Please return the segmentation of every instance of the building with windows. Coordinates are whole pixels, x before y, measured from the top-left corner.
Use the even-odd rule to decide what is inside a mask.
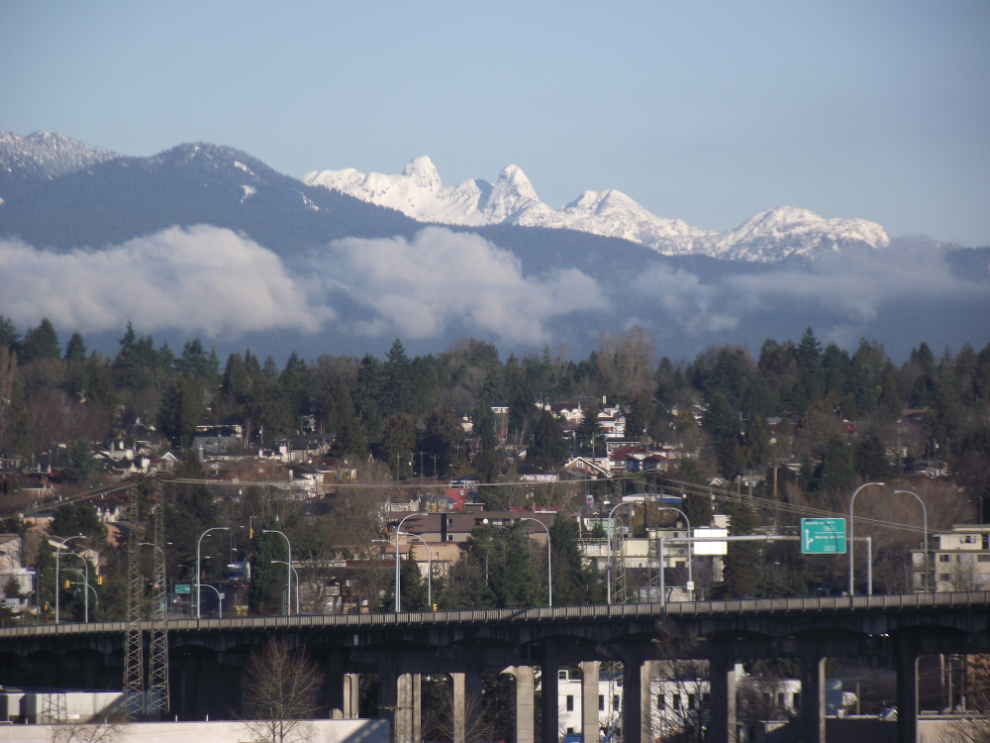
[[[937,592],[978,591],[990,591],[990,525],[954,525],[950,531],[935,534],[929,537],[929,550],[927,567],[924,549],[912,550],[913,588],[918,592],[933,590]]]

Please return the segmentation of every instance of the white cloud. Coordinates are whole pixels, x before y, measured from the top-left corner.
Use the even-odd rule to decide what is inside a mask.
[[[451,327],[488,334],[522,346],[549,342],[548,321],[579,311],[602,311],[609,307],[597,282],[577,269],[564,269],[543,277],[525,277],[518,259],[475,234],[455,233],[443,228],[426,228],[413,239],[343,239],[304,259],[300,270],[291,270],[276,254],[240,234],[208,225],[187,228],[175,227],[101,251],[75,250],[64,254],[40,250],[18,241],[0,240],[0,312],[22,327],[33,325],[46,315],[59,328],[92,332],[118,330],[130,321],[140,333],[174,330],[211,337],[278,330],[312,333],[331,328],[354,335],[380,336],[393,333],[408,339],[440,338]],[[344,300],[359,307],[360,318],[344,317],[334,308]]]
[[[381,239],[349,238],[333,242],[326,251],[313,256],[313,269],[330,297],[339,292],[375,314],[377,319],[355,325],[354,332],[376,335],[394,332],[404,338],[417,339],[441,336],[451,326],[460,323],[470,329],[496,335],[502,340],[529,346],[549,342],[548,321],[579,311],[602,311],[610,308],[596,280],[576,269],[562,269],[544,277],[524,277],[519,259],[479,236],[431,226],[419,232],[411,242],[403,238]]]
[[[702,283],[699,277],[681,269],[672,269],[659,263],[636,276],[631,283],[633,289],[640,294],[653,297],[686,332],[693,333],[732,331],[738,326],[739,318],[716,308],[724,297],[717,286]]]
[[[22,325],[33,324],[46,315],[56,326],[90,332],[117,330],[130,321],[142,332],[176,329],[215,337],[221,334],[280,329],[314,332],[333,315],[327,307],[310,305],[305,294],[271,251],[229,230],[204,225],[185,229],[176,227],[102,251],[75,250],[68,253],[43,252],[18,241],[0,240],[0,311]]]

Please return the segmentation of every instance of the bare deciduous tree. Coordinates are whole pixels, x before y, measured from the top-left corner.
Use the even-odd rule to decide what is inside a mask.
[[[90,724],[58,724],[52,726],[50,743],[116,743],[124,738],[127,728],[124,724],[113,722]]]
[[[317,710],[317,694],[324,682],[324,673],[305,654],[305,648],[293,652],[284,641],[272,640],[259,652],[253,654],[244,684],[247,713],[255,719],[245,724],[262,741],[273,743],[293,743],[307,740],[312,730],[306,721],[314,716]]]

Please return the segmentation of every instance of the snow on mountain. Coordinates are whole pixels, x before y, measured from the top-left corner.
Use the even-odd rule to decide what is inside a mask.
[[[92,165],[119,157],[116,153],[87,145],[79,141],[55,132],[45,131],[37,131],[23,138],[13,133],[0,131],[0,170],[12,175],[35,178],[53,178],[88,167]]]
[[[835,252],[854,245],[864,245],[874,249],[881,249],[889,245],[890,239],[879,224],[862,219],[824,218],[808,210],[785,206],[763,211],[736,228],[701,241],[702,251],[717,258],[758,261],[774,261],[790,255],[811,256],[830,251]]]
[[[326,187],[378,205],[391,207],[419,221],[472,226],[500,223],[577,230],[608,237],[617,237],[644,245],[666,255],[701,254],[719,258],[763,262],[777,261],[792,255],[813,256],[825,251],[836,251],[857,244],[878,250],[891,242],[881,226],[863,219],[827,219],[807,210],[783,206],[762,212],[735,229],[721,233],[689,225],[682,220],[658,217],[621,192],[614,190],[584,192],[579,198],[556,211],[540,201],[530,181],[516,164],[505,167],[494,185],[482,180],[470,180],[453,187],[444,187],[436,167],[427,156],[413,159],[400,175],[364,174],[352,169],[308,173],[301,179],[308,185]]]

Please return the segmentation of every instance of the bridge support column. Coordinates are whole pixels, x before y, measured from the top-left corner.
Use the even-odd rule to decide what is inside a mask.
[[[535,743],[534,668],[530,666],[516,666],[513,671],[516,680],[515,701],[515,715],[516,743]]]
[[[559,663],[548,651],[543,660],[541,666],[542,671],[541,678],[541,739],[543,743],[556,743],[559,739],[559,705],[558,701],[559,689],[558,681]]]
[[[453,698],[454,743],[465,743],[467,734],[477,723],[482,713],[482,693],[481,670],[479,666],[466,673],[451,673]]]
[[[918,734],[917,716],[918,712],[917,661],[920,654],[919,644],[914,638],[902,636],[895,637],[894,648],[896,671],[897,739],[899,743],[916,743]]]
[[[579,664],[582,674],[582,737],[583,743],[598,743],[599,737],[599,683],[600,661],[590,661]]]
[[[709,740],[713,743],[737,743],[736,685],[735,670],[735,658],[728,648],[721,648],[708,658],[710,662],[711,716],[709,734]]]
[[[394,659],[386,658],[379,665],[379,717],[390,720],[392,732],[391,740],[395,743],[413,743],[414,686],[412,674],[402,673]]]
[[[360,716],[359,711],[360,689],[360,675],[355,673],[349,673],[344,675],[343,682],[343,706],[342,710],[344,719],[358,719]]]
[[[650,689],[650,674],[652,666],[649,662],[644,662],[641,653],[630,653],[622,656],[623,670],[623,698],[622,729],[624,743],[652,743],[652,717],[649,703]]]
[[[802,664],[800,714],[801,740],[807,743],[825,743],[825,659],[816,654],[812,654],[802,657]]]

